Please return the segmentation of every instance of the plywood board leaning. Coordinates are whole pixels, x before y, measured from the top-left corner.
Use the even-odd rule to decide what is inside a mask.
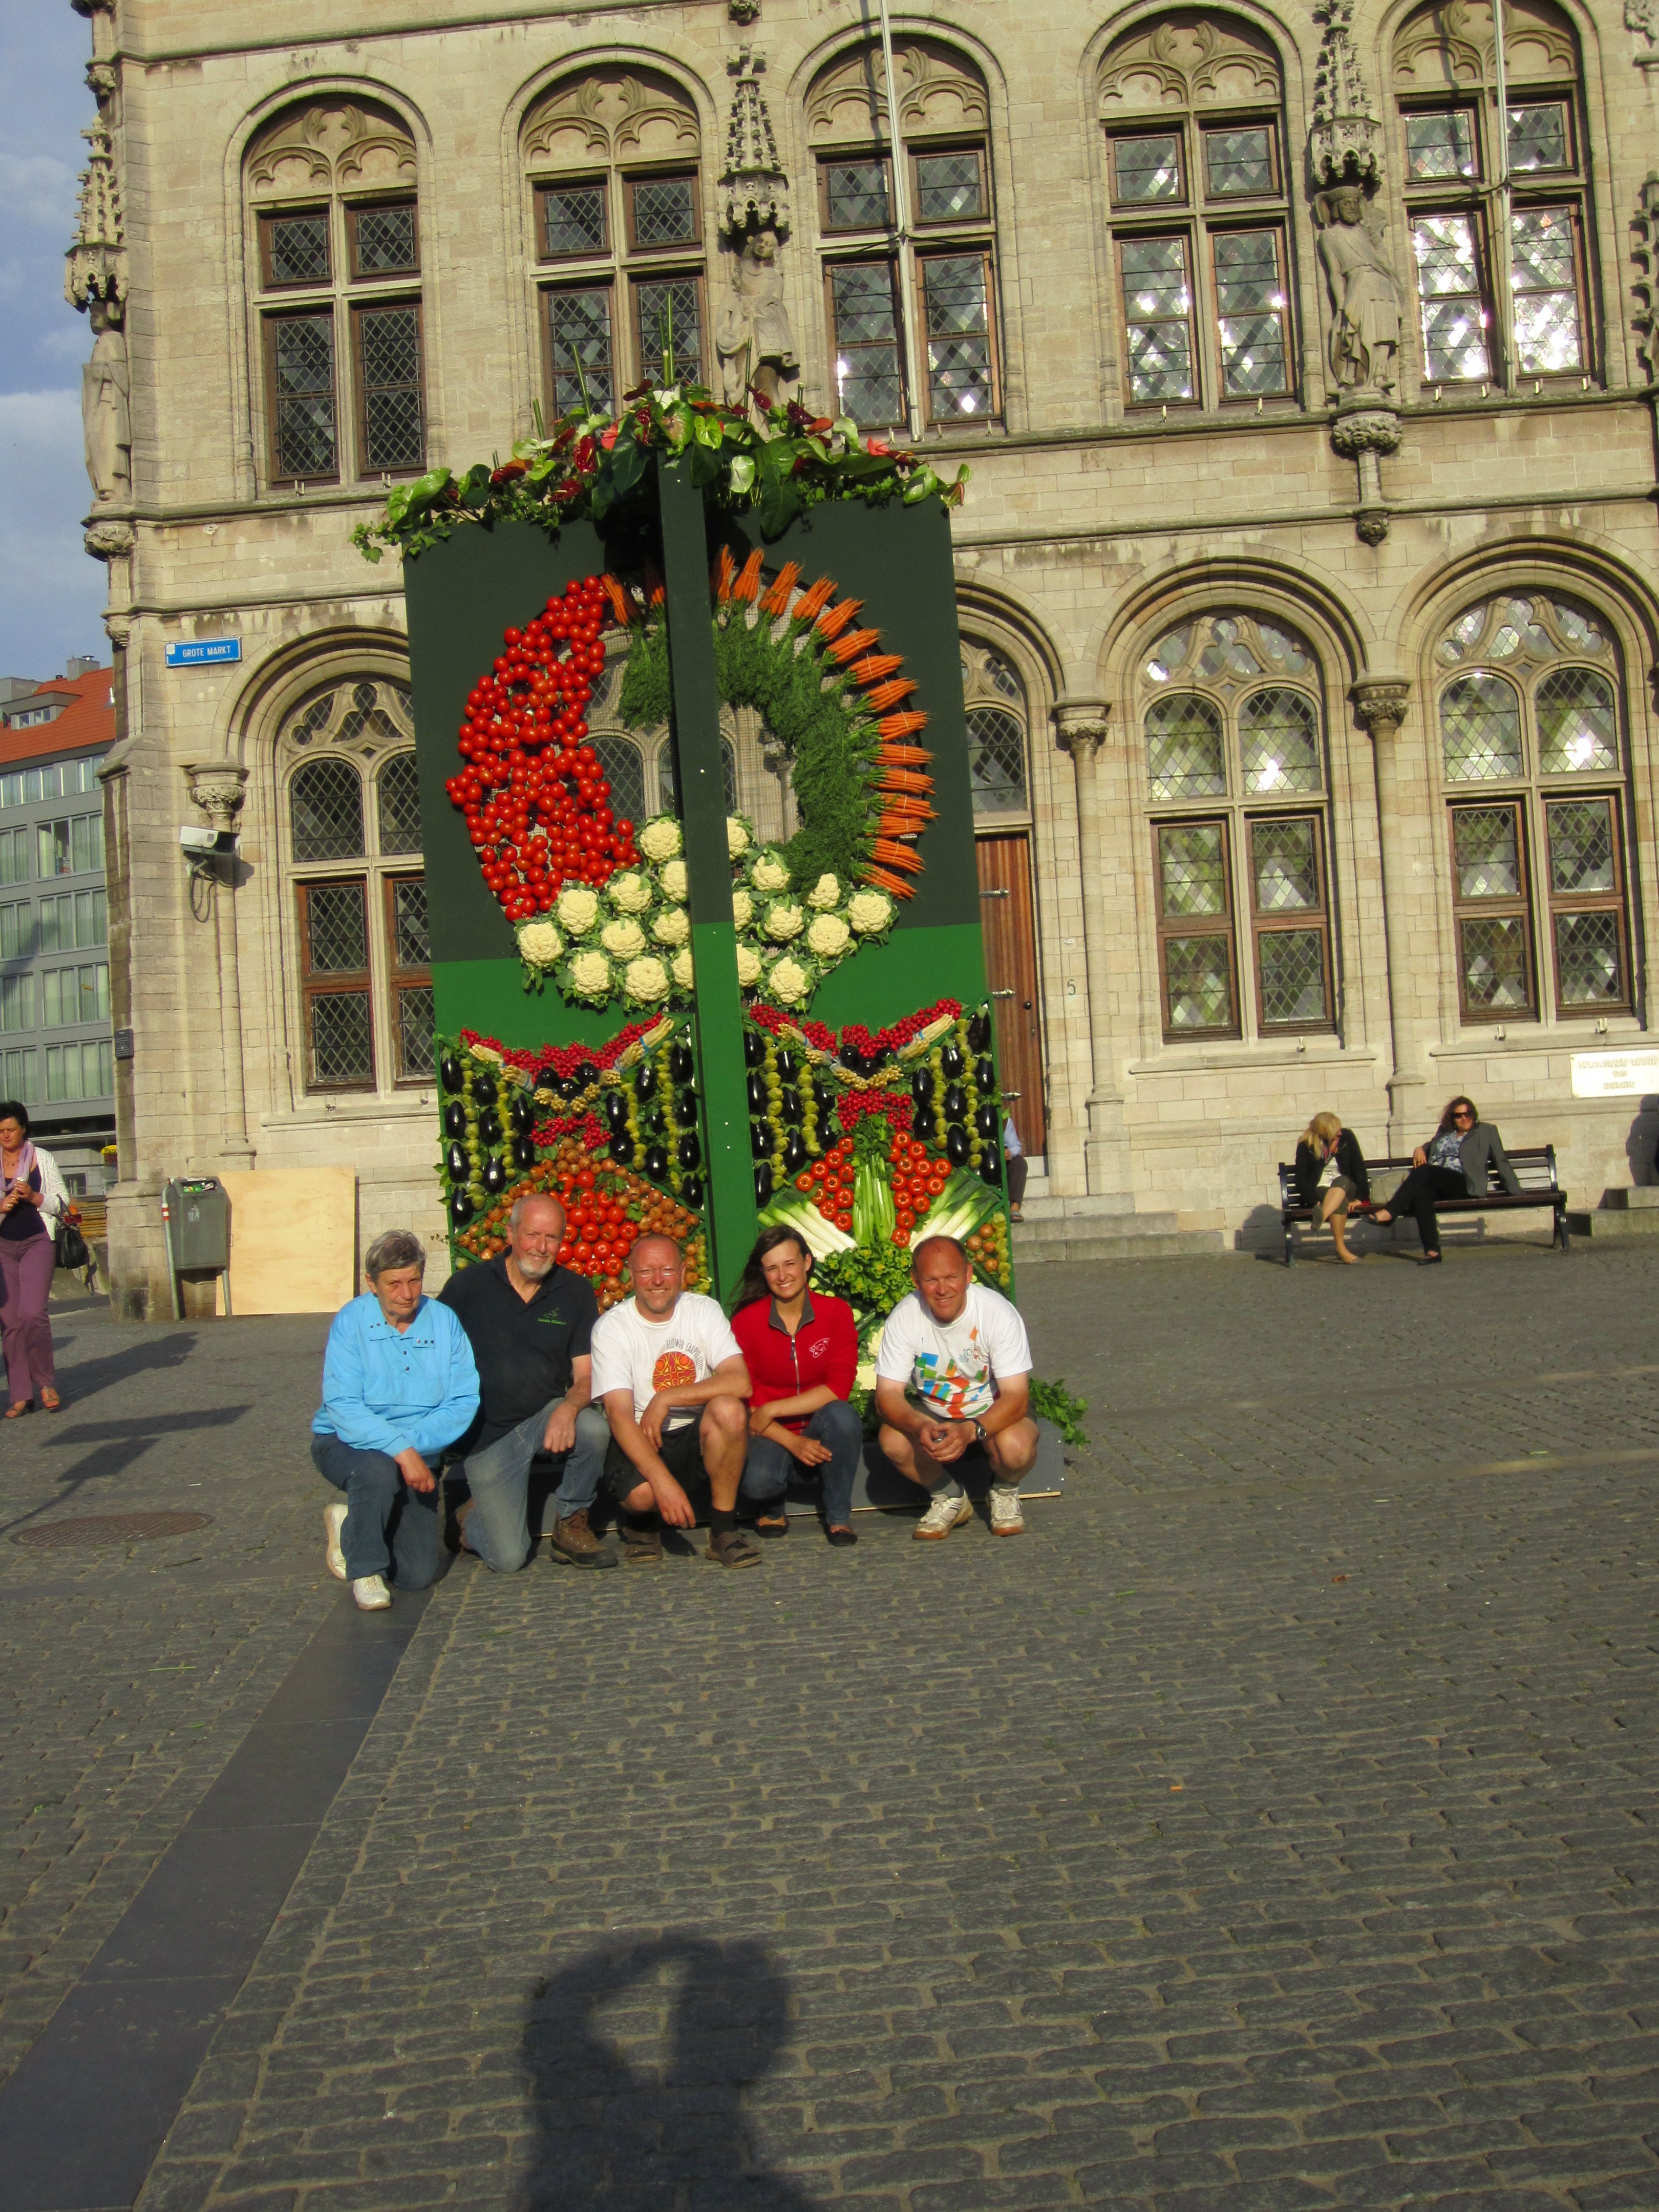
[[[349,1166],[299,1170],[227,1171],[222,1176],[230,1206],[230,1294],[235,1316],[337,1311],[356,1291],[356,1176]]]

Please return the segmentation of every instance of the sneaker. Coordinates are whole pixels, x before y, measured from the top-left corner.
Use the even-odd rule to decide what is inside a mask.
[[[587,1512],[584,1508],[565,1517],[556,1518],[550,1541],[550,1558],[583,1566],[610,1569],[621,1564],[614,1549],[596,1539],[590,1524]]]
[[[973,1511],[971,1502],[965,1493],[959,1492],[953,1495],[936,1495],[919,1521],[912,1534],[915,1540],[942,1540],[957,1528],[972,1518]]]
[[[994,1484],[989,1491],[990,1527],[994,1535],[1008,1536],[1024,1533],[1024,1524],[1018,1487],[1012,1485]]]
[[[354,1580],[351,1584],[351,1591],[355,1602],[359,1609],[368,1611],[389,1608],[392,1601],[383,1577],[377,1575]]]
[[[324,1511],[325,1534],[325,1563],[329,1572],[337,1579],[347,1580],[347,1568],[343,1549],[343,1531],[349,1507],[343,1500],[328,1504]]]

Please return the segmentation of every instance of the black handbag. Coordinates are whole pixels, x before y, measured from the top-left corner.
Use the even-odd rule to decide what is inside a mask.
[[[91,1261],[89,1249],[78,1226],[67,1217],[61,1217],[53,1237],[56,1268],[76,1272],[88,1268]]]

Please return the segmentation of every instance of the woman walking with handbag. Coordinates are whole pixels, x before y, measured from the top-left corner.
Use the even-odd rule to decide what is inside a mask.
[[[9,1401],[5,1418],[15,1419],[32,1411],[36,1399],[49,1412],[59,1411],[48,1306],[55,1266],[54,1226],[70,1209],[68,1194],[52,1157],[30,1142],[28,1110],[20,1101],[0,1101],[0,1343],[3,1344]]]

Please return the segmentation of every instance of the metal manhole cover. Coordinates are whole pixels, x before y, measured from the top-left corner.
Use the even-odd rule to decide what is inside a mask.
[[[15,1545],[46,1548],[92,1547],[183,1535],[210,1524],[213,1516],[195,1512],[139,1511],[131,1513],[49,1521],[15,1533],[10,1539]]]

